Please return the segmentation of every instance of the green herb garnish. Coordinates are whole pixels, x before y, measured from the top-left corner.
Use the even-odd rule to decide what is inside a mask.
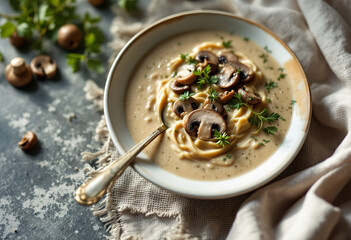
[[[210,76],[209,75],[211,71],[211,69],[210,65],[207,65],[203,70],[199,69],[198,70],[194,70],[193,73],[194,75],[198,76],[198,82],[197,80],[198,88],[198,89],[202,89],[204,84],[211,84],[210,80]]]
[[[251,41],[250,40],[250,38],[246,37],[244,37],[244,41],[247,42]]]
[[[263,131],[267,134],[272,135],[276,132],[277,132],[278,129],[274,126],[268,126],[270,127],[263,128]]]
[[[227,41],[222,41],[222,46],[225,48],[232,48],[231,42],[233,41],[229,40]]]
[[[293,105],[296,103],[296,100],[293,99],[293,101],[292,99],[290,104]]]
[[[268,54],[263,53],[260,55],[258,56],[263,59],[263,63],[266,63],[268,60]]]
[[[183,62],[185,62],[189,64],[196,64],[196,60],[187,53],[188,54],[180,54],[180,58],[181,58]]]
[[[191,92],[187,91],[185,92],[179,96],[179,100],[184,101],[188,99],[195,94],[193,93],[189,93]]]
[[[215,129],[214,132],[215,139],[218,140],[216,143],[218,146],[222,146],[224,149],[225,145],[230,145],[230,142],[226,139],[229,139],[229,137],[226,132],[224,132],[221,134],[219,133],[217,129]]]
[[[270,92],[271,89],[278,87],[278,84],[271,80],[271,81],[267,83],[267,81],[264,86],[267,92]]]
[[[215,100],[218,100],[218,94],[215,89],[211,89],[210,93],[208,97],[211,103],[212,102]]]
[[[264,50],[268,53],[272,53],[272,50],[269,49],[267,45],[265,45]]]
[[[286,76],[286,74],[285,73],[281,73],[277,79],[279,82],[282,78],[283,80]]]
[[[137,8],[137,4],[138,0],[118,0],[118,5],[122,8],[126,10],[126,11],[130,13],[136,10]]]

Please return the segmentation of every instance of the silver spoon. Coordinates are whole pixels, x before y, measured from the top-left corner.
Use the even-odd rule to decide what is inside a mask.
[[[85,182],[76,190],[75,195],[75,199],[79,204],[88,206],[97,203],[111,186],[113,185],[118,178],[131,163],[140,152],[150,143],[158,136],[168,128],[163,120],[162,112],[160,119],[162,123],[158,128],[147,137],[132,148],[123,155],[108,166],[96,175]]]

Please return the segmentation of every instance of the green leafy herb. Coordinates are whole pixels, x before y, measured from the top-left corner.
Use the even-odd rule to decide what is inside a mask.
[[[179,96],[179,99],[182,101],[184,101],[188,99],[195,94],[193,93],[189,93],[191,92],[187,91],[185,92]]]
[[[177,76],[177,71],[174,71],[171,76],[173,77]]]
[[[261,143],[258,144],[261,146],[265,146],[265,144],[261,142]]]
[[[270,140],[262,139],[263,142],[268,143],[270,142]]]
[[[244,41],[247,42],[251,41],[250,40],[250,38],[246,37],[244,37]]]
[[[210,93],[208,97],[211,103],[212,102],[215,100],[218,100],[218,94],[215,89],[211,89]]]
[[[296,103],[296,100],[293,99],[293,101],[292,99],[290,104],[293,105]]]
[[[229,40],[227,41],[222,41],[222,46],[225,48],[232,48],[231,42],[233,41]]]
[[[282,72],[284,72],[284,68],[280,67],[277,69]]]
[[[0,62],[3,62],[4,60],[3,54],[0,52]]]
[[[250,136],[250,138],[251,138],[256,142],[258,140],[257,137],[253,136]]]
[[[229,137],[226,132],[221,133],[220,134],[216,128],[214,131],[214,133],[215,139],[218,140],[216,143],[218,146],[222,146],[224,149],[225,145],[230,145],[230,142],[228,141]]]
[[[260,112],[256,112],[252,111],[252,115],[248,120],[252,126],[253,125],[254,125],[259,127],[254,134],[258,133],[262,128],[263,127],[263,123],[266,122],[270,124],[271,123],[277,120],[280,116],[279,114],[274,112],[270,113],[268,113],[268,111],[266,108]]]
[[[286,74],[282,73],[281,73],[278,78],[278,80],[284,79],[286,76]]]
[[[265,82],[265,86],[264,86],[267,92],[270,92],[271,89],[278,87],[277,83],[275,83],[275,82],[271,80],[271,81],[267,83],[268,82]]]
[[[264,64],[265,63],[268,61],[268,54],[262,53],[262,54],[258,56],[261,58],[262,58]]]
[[[267,45],[264,47],[264,50],[268,53],[272,53],[272,50],[269,49]]]
[[[272,102],[270,98],[267,98],[267,103],[271,103]]]
[[[202,89],[204,84],[211,84],[210,80],[210,76],[209,75],[211,71],[211,69],[210,65],[207,65],[203,70],[199,69],[198,70],[194,70],[193,73],[194,75],[198,76],[198,80],[197,85],[198,83],[198,89]]]
[[[229,101],[227,105],[232,108],[235,109],[239,109],[244,106],[246,106],[248,105],[244,102],[243,101],[241,97],[240,93],[236,92],[233,97],[232,100]]]
[[[225,156],[229,159],[233,158],[232,157],[232,156],[228,154]]]
[[[272,135],[276,132],[277,132],[278,129],[274,126],[271,126],[263,128],[263,131],[267,134]]]
[[[16,29],[16,27],[14,23],[10,21],[5,22],[3,25],[0,26],[1,35],[1,38],[5,38],[11,36],[11,35]]]
[[[280,116],[280,118],[282,121],[286,121],[286,119],[284,117]]]
[[[126,11],[130,13],[131,12],[135,11],[137,8],[137,2],[139,1],[135,0],[118,0],[118,5],[122,8],[126,10]]]
[[[180,58],[181,58],[183,62],[185,62],[189,64],[196,64],[196,60],[187,53],[188,54],[180,54]]]

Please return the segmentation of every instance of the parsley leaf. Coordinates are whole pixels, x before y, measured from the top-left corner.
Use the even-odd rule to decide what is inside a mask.
[[[225,48],[232,48],[231,42],[233,41],[229,40],[227,41],[222,41],[222,46]]]
[[[179,96],[179,100],[184,101],[188,99],[195,94],[193,93],[189,93],[191,92],[187,91],[185,92]]]
[[[11,35],[16,29],[16,28],[15,24],[10,21],[5,22],[3,25],[2,24],[0,28],[1,34],[1,38],[5,38],[11,36]]]
[[[281,73],[277,79],[279,82],[282,78],[283,80],[286,76],[286,74],[285,73]]]
[[[180,57],[182,61],[187,63],[190,64],[195,64],[197,63],[195,59],[187,53],[185,54],[180,54]]]
[[[267,134],[272,135],[276,132],[277,132],[278,129],[274,126],[268,126],[270,127],[263,128],[263,131]]]
[[[194,75],[198,76],[198,80],[197,85],[198,83],[198,89],[202,89],[204,84],[211,84],[210,80],[210,76],[209,75],[211,71],[211,66],[209,65],[207,65],[203,70],[199,69],[198,70],[194,70],[193,73]]]
[[[208,97],[211,103],[212,102],[215,100],[218,100],[218,94],[215,89],[211,89],[210,94]]]
[[[271,81],[267,83],[266,81],[264,86],[267,92],[270,92],[271,89],[278,87],[278,84],[271,80]]]
[[[4,60],[4,58],[2,52],[0,52],[0,62],[3,62]]]
[[[85,55],[73,53],[71,53],[66,55],[67,63],[68,65],[72,67],[72,71],[75,72],[77,72],[80,68],[80,63],[85,59]]]
[[[272,50],[269,49],[267,45],[265,45],[264,50],[268,53],[272,53]]]
[[[214,133],[215,139],[219,141],[216,142],[217,146],[222,146],[224,149],[225,145],[230,145],[230,142],[228,141],[229,137],[226,132],[221,133],[220,134],[216,128],[214,131]]]
[[[297,101],[293,99],[292,101],[291,99],[291,105],[294,105],[296,102]]]
[[[245,101],[244,103],[241,97],[240,93],[235,93],[233,97],[228,103],[227,105],[232,108],[235,109],[239,109],[243,106],[247,106],[246,105]]]

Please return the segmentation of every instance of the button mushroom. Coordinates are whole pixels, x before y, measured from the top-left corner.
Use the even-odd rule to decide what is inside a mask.
[[[195,57],[195,60],[200,63],[204,63],[202,65],[203,68],[207,66],[208,65],[210,65],[211,69],[211,70],[210,74],[215,73],[213,72],[217,71],[218,65],[219,64],[217,56],[213,53],[209,51],[203,50],[197,53]]]
[[[82,39],[82,33],[81,31],[76,25],[72,24],[66,24],[62,26],[61,26],[58,31],[58,42],[61,47],[65,49],[74,49],[78,47]]]
[[[225,104],[227,103],[232,99],[235,94],[235,91],[233,90],[229,91],[225,91],[224,93],[219,94],[219,100],[223,103],[221,104]]]
[[[20,47],[24,45],[27,41],[27,39],[18,35],[17,31],[14,31],[11,35],[9,39],[11,44],[15,47]]]
[[[218,61],[223,64],[224,63],[230,62],[233,61],[237,61],[238,59],[236,55],[232,52],[224,52],[220,54],[218,58]]]
[[[56,73],[57,69],[57,65],[55,61],[50,56],[44,55],[37,55],[31,62],[31,69],[34,74],[39,78],[52,78]]]
[[[19,57],[18,57],[11,60],[10,64],[7,65],[5,71],[5,76],[9,83],[16,87],[23,87],[28,84],[32,81],[32,73],[30,67],[26,64],[24,59]]]
[[[237,84],[239,83],[239,75],[237,72],[236,68],[233,66],[232,67],[232,62],[229,62],[225,64],[218,75],[218,81],[217,85],[222,88],[225,89],[227,89],[233,87]]]
[[[197,77],[193,72],[195,69],[195,65],[191,64],[186,64],[188,65],[182,65],[178,70],[177,76],[176,79],[179,84],[186,85],[191,85],[195,81]]]
[[[249,81],[254,77],[255,73],[252,69],[244,64],[243,64],[239,62],[235,61],[236,62],[230,62],[231,66],[234,67],[239,74],[239,78],[240,82],[245,83]]]
[[[221,102],[215,99],[212,100],[212,101],[208,98],[207,98],[204,103],[204,105],[203,109],[210,109],[215,111],[222,115],[224,111],[223,106]]]
[[[197,137],[202,140],[208,140],[212,138],[214,134],[214,130],[216,130],[220,133],[223,133],[226,129],[226,124],[223,118],[220,114],[215,111],[207,109],[200,109],[193,111],[184,117],[183,122],[184,127],[187,132],[192,136]]]
[[[35,147],[38,142],[38,141],[37,137],[35,133],[31,131],[30,131],[26,133],[25,134],[22,138],[20,142],[18,142],[18,145],[21,149],[26,151],[31,149]]]
[[[179,95],[185,92],[190,90],[190,86],[186,85],[184,85],[180,84],[177,80],[175,80],[171,82],[170,86],[173,91],[174,92]]]
[[[199,105],[198,101],[195,99],[191,97],[183,101],[180,100],[180,99],[175,102],[173,106],[173,110],[178,116],[182,118],[187,114],[197,109],[198,109]]]
[[[260,103],[262,99],[257,95],[255,93],[253,89],[252,88],[245,85],[244,86],[238,89],[238,92],[241,96],[244,102],[245,102],[249,104],[254,105]]]

